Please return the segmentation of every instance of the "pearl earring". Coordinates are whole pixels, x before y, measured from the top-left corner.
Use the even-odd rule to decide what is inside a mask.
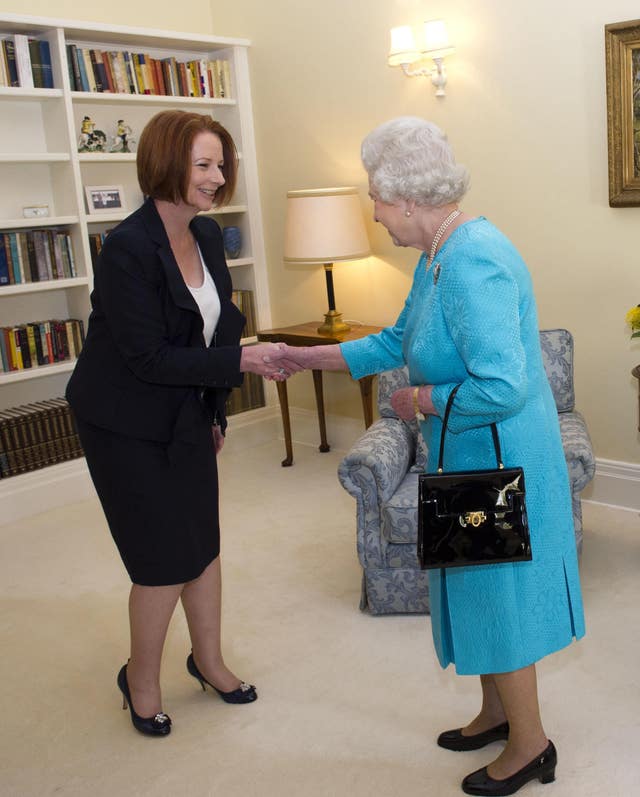
[[[405,215],[406,217],[410,217],[411,215],[411,211],[407,210],[406,212],[405,210]]]

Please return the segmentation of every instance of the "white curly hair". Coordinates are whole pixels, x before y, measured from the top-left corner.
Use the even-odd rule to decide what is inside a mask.
[[[384,202],[392,202],[399,199],[414,200],[417,204],[438,207],[459,201],[467,191],[469,183],[469,175],[465,167],[456,163],[445,135],[435,124],[420,118],[407,116],[393,119],[381,124],[366,136],[362,144],[361,157],[372,188]]]

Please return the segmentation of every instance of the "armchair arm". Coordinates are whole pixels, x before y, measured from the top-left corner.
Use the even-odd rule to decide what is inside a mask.
[[[595,459],[589,434],[583,416],[577,411],[559,413],[559,418],[562,442],[570,478],[572,493],[578,493],[593,479],[595,472]]]
[[[410,430],[405,423],[397,418],[384,417],[377,420],[356,442],[339,465],[338,473],[341,483],[345,490],[355,497],[361,492],[360,479],[356,477],[361,468],[368,469],[375,483],[378,502],[384,502],[391,497],[404,478],[415,458],[415,442]]]
[[[414,458],[415,442],[409,428],[397,418],[380,418],[362,435],[339,465],[338,477],[345,490],[357,500],[357,554],[364,569],[383,567],[385,559],[384,550],[387,544],[381,537],[381,504],[391,496],[405,476]]]

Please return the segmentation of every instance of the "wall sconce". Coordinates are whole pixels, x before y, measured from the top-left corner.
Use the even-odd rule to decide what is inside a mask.
[[[440,20],[433,20],[424,22],[424,48],[420,51],[416,46],[413,32],[410,26],[404,26],[396,27],[391,30],[391,48],[388,58],[388,66],[401,66],[405,76],[430,76],[433,84],[436,88],[436,96],[445,96],[444,88],[447,79],[443,61],[444,57],[455,51],[449,41],[448,35],[444,21]],[[423,65],[412,69],[412,65],[424,60],[428,58],[433,59],[435,67]]]

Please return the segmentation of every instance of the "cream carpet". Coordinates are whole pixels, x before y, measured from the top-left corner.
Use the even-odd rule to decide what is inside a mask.
[[[48,795],[186,795],[196,797],[445,797],[458,794],[461,777],[497,756],[499,745],[471,753],[451,753],[435,746],[438,731],[466,723],[478,706],[477,680],[439,669],[433,652],[428,618],[419,616],[372,617],[358,610],[360,570],[355,551],[355,505],[336,480],[340,452],[321,454],[312,447],[296,445],[294,467],[281,469],[282,445],[275,441],[243,451],[224,451],[221,462],[225,647],[227,661],[241,677],[258,685],[259,701],[247,706],[228,706],[187,675],[184,664],[189,647],[185,621],[179,609],[170,627],[163,667],[164,708],[175,723],[170,737],[150,740],[134,732],[115,685],[115,675],[127,656],[127,581],[96,500],[71,505],[0,528],[0,604],[2,612],[0,793],[5,797],[44,797]],[[556,782],[552,785],[528,784],[520,794],[553,797],[630,797],[638,793],[640,770],[640,647],[638,612],[640,561],[640,524],[638,514],[586,504],[582,573],[588,632],[586,638],[540,664],[541,697],[546,730],[560,751]]]

